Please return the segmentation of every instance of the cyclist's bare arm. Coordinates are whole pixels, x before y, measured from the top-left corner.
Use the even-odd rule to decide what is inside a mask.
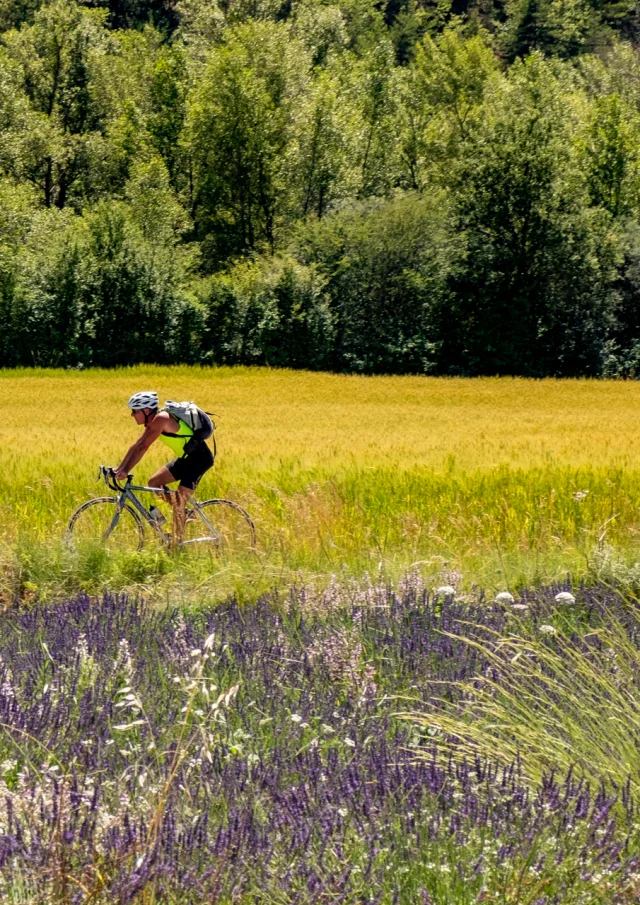
[[[123,480],[127,475],[138,463],[164,430],[171,433],[178,432],[179,426],[174,418],[166,412],[159,412],[145,427],[143,433],[131,446],[116,471],[117,480]]]

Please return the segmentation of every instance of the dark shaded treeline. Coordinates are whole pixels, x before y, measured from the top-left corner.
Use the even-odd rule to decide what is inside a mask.
[[[635,376],[640,360],[640,70],[637,15],[632,4],[542,1],[423,3],[412,0],[322,2],[283,0],[114,0],[107,4],[0,0],[0,365],[111,366],[142,361],[240,363],[386,373]]]

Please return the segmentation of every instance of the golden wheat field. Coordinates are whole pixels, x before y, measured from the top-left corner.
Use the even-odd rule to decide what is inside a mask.
[[[2,531],[2,586],[4,595],[38,596],[106,585],[190,596],[259,591],[301,575],[303,580],[322,580],[331,574],[398,573],[411,566],[439,581],[447,579],[494,588],[615,570],[626,574],[640,556],[640,445],[636,437],[636,415],[640,410],[640,384],[631,382],[347,376],[243,368],[140,367],[113,371],[2,371],[0,379],[5,414],[0,425],[0,523]],[[116,464],[139,433],[125,405],[130,393],[155,388],[163,399],[192,399],[216,415],[218,460],[199,488],[199,497],[228,496],[245,504],[254,517],[258,531],[258,551],[241,560],[192,563],[186,555],[171,558],[150,541],[142,554],[90,562],[75,560],[61,542],[70,513],[82,501],[105,491],[94,481],[99,464]],[[140,482],[169,457],[158,443],[135,471]]]

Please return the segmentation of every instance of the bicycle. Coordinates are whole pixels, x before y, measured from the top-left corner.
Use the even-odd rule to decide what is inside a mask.
[[[81,505],[72,515],[66,533],[67,541],[74,547],[93,544],[112,551],[141,550],[145,541],[144,522],[148,524],[164,545],[170,546],[171,536],[137,498],[136,493],[145,492],[161,495],[175,493],[171,490],[132,484],[133,475],[129,474],[124,485],[117,483],[113,468],[100,466],[97,480],[102,479],[107,486],[118,495],[94,498]],[[179,547],[195,547],[235,554],[252,550],[256,542],[255,526],[247,511],[233,501],[215,498],[199,502],[192,495],[185,510],[184,536],[178,543]]]

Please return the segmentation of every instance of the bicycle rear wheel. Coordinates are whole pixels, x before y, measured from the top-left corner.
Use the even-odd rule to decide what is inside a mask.
[[[198,504],[198,508],[188,507],[184,534],[183,547],[233,556],[251,551],[256,545],[256,531],[251,517],[242,507],[231,501],[219,499],[211,499]]]
[[[127,504],[119,511],[119,500],[108,497],[91,500],[79,507],[72,516],[67,531],[67,539],[75,549],[94,546],[113,552],[140,551],[143,545],[144,539],[143,525],[139,515]]]

